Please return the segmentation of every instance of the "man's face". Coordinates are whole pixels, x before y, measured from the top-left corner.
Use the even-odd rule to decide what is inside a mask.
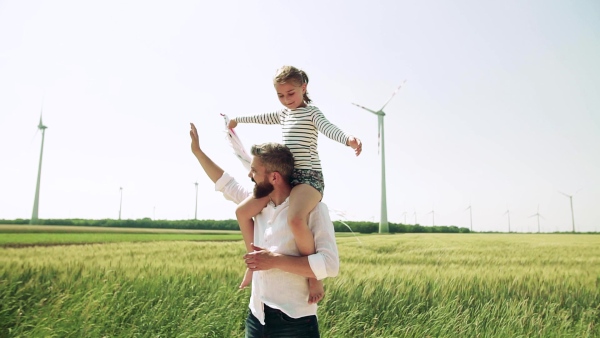
[[[274,190],[274,186],[270,183],[268,179],[269,173],[258,158],[254,157],[251,163],[251,169],[248,176],[255,184],[253,191],[253,197],[258,199],[267,196]]]

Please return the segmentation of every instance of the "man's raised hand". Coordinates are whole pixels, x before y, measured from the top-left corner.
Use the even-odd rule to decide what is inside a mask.
[[[194,154],[201,151],[197,130],[194,124],[190,122],[190,127],[191,127],[190,131],[191,143],[191,149]]]

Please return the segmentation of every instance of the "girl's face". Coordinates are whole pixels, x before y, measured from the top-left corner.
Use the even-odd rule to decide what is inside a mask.
[[[306,105],[303,98],[306,91],[306,83],[299,86],[292,81],[289,81],[284,83],[276,83],[275,88],[280,101],[283,105],[289,109],[293,110],[299,107],[305,107]]]

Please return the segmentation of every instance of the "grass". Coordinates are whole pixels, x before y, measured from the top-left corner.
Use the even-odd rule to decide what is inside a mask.
[[[79,244],[94,244],[99,243],[122,242],[179,241],[237,241],[241,240],[242,236],[238,234],[144,234],[122,233],[22,233],[9,233],[0,235],[0,246],[17,246],[40,245],[56,245]]]
[[[0,225],[0,247],[19,247],[35,245],[47,245],[90,244],[121,242],[180,241],[238,241],[242,239],[241,233],[237,231],[180,230],[172,229],[115,228],[72,226],[42,226],[20,225]]]
[[[402,235],[376,235],[338,238],[341,261],[340,276],[325,280],[326,295],[319,308],[319,323],[323,337],[600,337],[600,237],[592,235],[406,234]],[[249,290],[235,290],[243,274],[241,242],[201,242],[168,240],[148,242],[117,242],[89,245],[53,246],[35,246],[20,248],[0,248],[0,337],[242,337],[249,295]]]
[[[356,325],[344,318],[323,318],[339,332],[339,337],[361,335],[379,337],[441,337],[520,337],[593,337],[599,335],[600,297],[600,239],[596,236],[562,235],[430,235],[375,236],[362,239],[363,246],[346,239],[340,241],[341,255],[347,257],[344,263],[343,277],[331,280],[333,291],[330,298],[336,300],[336,312],[354,314]]]

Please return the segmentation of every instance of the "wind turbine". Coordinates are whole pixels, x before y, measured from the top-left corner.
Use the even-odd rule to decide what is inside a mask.
[[[508,215],[508,230],[509,234],[511,232],[510,223],[510,212],[507,208],[507,211],[502,215]]]
[[[426,214],[432,214],[432,226],[435,226],[435,213],[432,207],[432,209],[433,210],[428,213]]]
[[[123,188],[121,187],[119,188],[120,192],[120,199],[119,214],[119,218],[117,219],[121,220],[122,203],[122,194]]]
[[[198,198],[198,183],[197,181],[193,184],[195,184],[196,197],[195,208],[195,215],[194,219],[197,220],[197,214]]]
[[[472,216],[472,208],[470,204],[464,211],[469,210],[470,218],[470,229],[471,233],[473,231]]]
[[[404,224],[407,224],[406,217],[407,213],[405,210],[402,214],[404,217]]]
[[[533,217],[537,216],[538,229],[538,233],[542,232],[540,230],[540,217],[542,218],[544,217],[539,214],[539,204],[537,208],[537,213],[530,216],[529,216],[530,218]]]
[[[417,215],[416,210],[415,208],[413,215],[414,215],[415,223],[413,224],[417,225],[418,224],[417,221]]]
[[[574,214],[573,203],[573,195],[569,195],[560,191],[557,191],[561,194],[569,198],[570,199],[570,203],[572,219],[572,231],[574,234],[575,230]]]
[[[393,93],[386,103],[384,104],[382,108],[377,111],[372,110],[360,105],[353,103],[356,106],[377,115],[378,119],[378,145],[381,163],[381,187],[380,208],[380,212],[379,233],[389,233],[389,229],[387,217],[386,187],[385,172],[385,158],[384,135],[384,119],[385,114],[383,110],[406,82],[406,79]]]
[[[40,189],[41,173],[43,153],[45,134],[45,129],[48,127],[42,124],[42,119],[43,103],[42,108],[40,114],[40,120],[38,125],[38,129],[42,131],[42,138],[40,154],[37,179],[32,215],[30,222],[32,224],[36,224],[38,221],[39,196]]]

